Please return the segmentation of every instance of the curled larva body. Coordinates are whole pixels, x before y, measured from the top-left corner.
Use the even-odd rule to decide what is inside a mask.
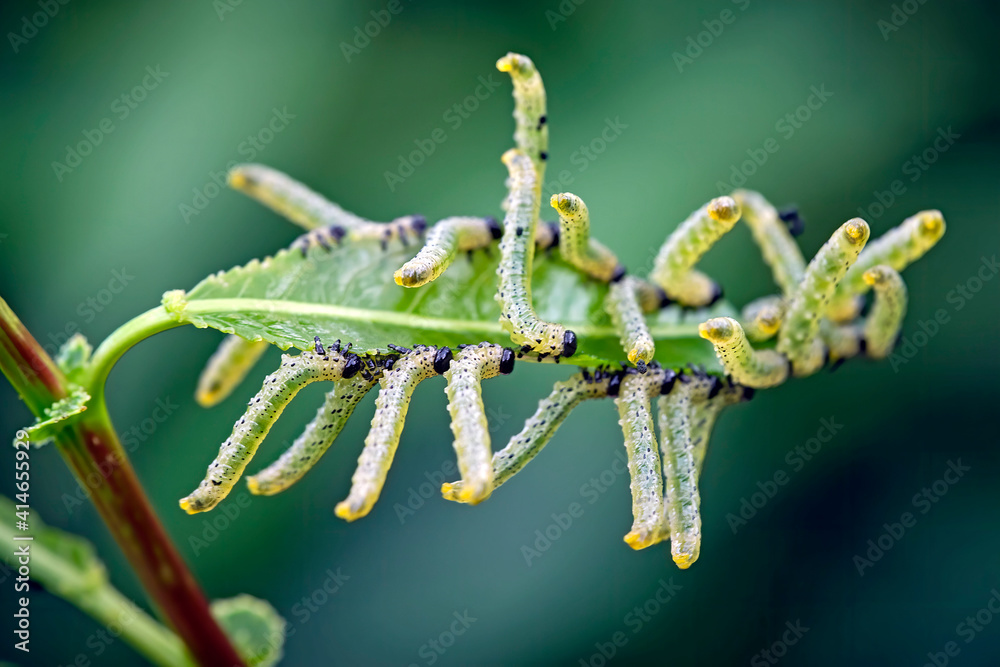
[[[875,291],[874,301],[864,324],[864,336],[866,343],[866,352],[871,358],[880,359],[887,357],[893,349],[905,316],[907,305],[907,290],[903,280],[897,271],[887,265],[877,265],[864,272],[864,280]]]
[[[503,234],[500,245],[501,259],[497,271],[499,277],[497,298],[501,311],[500,322],[514,343],[533,352],[545,355],[570,356],[576,351],[576,335],[559,324],[541,321],[537,316],[531,302],[531,275],[535,248],[534,235],[539,206],[535,172],[530,159],[521,151],[512,148],[504,154],[503,160],[510,173],[510,190]]]
[[[489,497],[494,487],[494,475],[489,427],[481,392],[481,381],[513,370],[514,356],[512,351],[497,345],[481,344],[464,348],[455,357],[445,375],[447,382],[448,409],[451,416],[451,428],[455,438],[453,444],[457,457],[462,484],[457,500],[462,503],[477,504]],[[441,492],[446,493],[448,485],[444,485]]]
[[[536,249],[541,250],[548,250],[558,246],[560,237],[558,221],[549,221],[547,222],[540,222],[536,225],[535,236],[535,241]]]
[[[353,521],[367,515],[379,497],[398,445],[413,392],[418,383],[427,378],[446,371],[451,360],[451,351],[447,348],[419,347],[399,357],[390,370],[385,371],[381,379],[375,414],[352,480],[352,484],[348,497],[336,506],[335,515],[348,521]]]
[[[604,245],[590,237],[590,222],[588,208],[582,199],[571,193],[554,194],[550,199],[551,206],[558,212],[560,220],[559,249],[562,258],[595,279],[606,282],[620,279],[624,274],[624,269],[613,252]]]
[[[516,146],[534,162],[537,179],[535,187],[540,192],[543,181],[548,148],[548,129],[546,111],[546,94],[541,77],[530,58],[521,54],[510,53],[496,61],[498,71],[510,73],[513,87],[515,130],[514,137]]]
[[[353,241],[378,240],[381,244],[383,249],[387,249],[389,241],[398,240],[405,246],[409,245],[411,238],[415,240],[422,237],[427,227],[426,217],[419,215],[407,215],[386,223],[369,222],[347,230],[347,239]]]
[[[940,210],[925,210],[907,218],[899,225],[868,244],[844,276],[837,288],[827,312],[832,317],[840,321],[852,319],[858,310],[857,301],[851,297],[867,292],[870,286],[864,279],[865,272],[878,265],[885,265],[899,272],[921,257],[942,238],[946,230],[946,224]]]
[[[820,249],[808,266],[798,289],[789,299],[784,322],[778,337],[777,350],[786,356],[793,365],[793,373],[798,377],[807,376],[817,371],[824,363],[825,349],[819,334],[820,318],[825,311],[838,283],[856,259],[868,240],[870,231],[866,222],[858,217],[843,224]]]
[[[630,476],[630,485],[634,524],[624,540],[633,549],[642,549],[657,543],[667,536],[662,531],[664,506],[663,499],[663,480],[657,443],[650,405],[652,396],[659,393],[661,381],[652,373],[647,376],[628,374],[621,380],[620,394],[615,400],[623,433]]]
[[[663,475],[665,481],[664,526],[669,532],[672,558],[679,568],[686,569],[697,560],[700,554],[701,529],[700,500],[698,485],[698,465],[692,436],[693,394],[697,389],[696,383],[677,382],[668,395],[659,397],[658,404],[660,445],[662,449]]]
[[[719,359],[725,369],[739,384],[756,388],[772,387],[782,383],[787,379],[789,371],[786,359],[774,350],[754,350],[747,338],[740,324],[734,319],[727,317],[720,317],[708,320],[699,326],[699,335],[712,343]]]
[[[238,384],[239,385],[269,347],[266,341],[249,341],[235,335],[228,335],[209,359],[199,378],[195,396],[198,403],[203,407],[215,406],[229,396]]]
[[[312,469],[338,436],[357,405],[378,380],[375,376],[369,375],[370,380],[359,374],[349,378],[342,378],[334,382],[334,388],[327,394],[323,404],[303,432],[276,461],[260,472],[247,478],[248,491],[256,495],[273,495],[285,490],[300,480],[308,471]]]
[[[243,472],[273,424],[293,397],[307,384],[317,381],[335,381],[345,376],[349,377],[361,369],[359,357],[349,353],[341,353],[330,350],[321,354],[307,351],[297,356],[283,355],[280,368],[265,379],[262,389],[250,400],[246,413],[235,425],[231,435],[221,446],[218,456],[209,467],[205,478],[194,492],[180,501],[180,507],[190,514],[210,510],[226,497]]]
[[[670,305],[671,301],[662,288],[646,280],[632,276],[632,283],[635,289],[639,304],[642,311],[647,314],[655,312]]]
[[[292,222],[307,230],[333,226],[349,229],[368,223],[369,221],[345,210],[284,173],[259,164],[245,164],[236,166],[229,172],[228,181],[230,186],[263,204]]]
[[[452,217],[444,219],[433,225],[427,233],[424,245],[415,257],[410,260],[393,274],[396,284],[406,287],[419,287],[436,279],[450,266],[459,252],[485,248],[501,236],[501,229],[494,218]]]
[[[754,300],[745,305],[741,313],[742,322],[747,338],[755,342],[765,341],[773,337],[780,328],[784,314],[785,304],[783,298],[777,295],[768,295]]]
[[[778,211],[759,193],[747,190],[736,190],[731,196],[742,208],[742,218],[750,228],[753,237],[760,250],[765,261],[771,269],[775,282],[786,296],[790,295],[796,290],[804,275],[806,264],[799,247],[789,231],[787,225],[779,219]]]
[[[614,327],[619,334],[621,343],[629,361],[643,372],[652,360],[655,352],[655,345],[641,308],[639,297],[638,281],[631,276],[625,276],[620,280],[611,284],[603,306],[611,317]]]
[[[829,361],[833,363],[838,364],[861,353],[862,349],[863,335],[861,327],[856,324],[837,324],[825,318],[820,321],[820,336],[828,352]]]
[[[494,453],[492,458],[494,490],[509,480],[539,453],[551,439],[559,427],[574,408],[585,400],[607,396],[610,383],[617,387],[617,381],[613,377],[600,372],[593,374],[583,371],[561,382],[557,382],[549,396],[540,401],[536,412],[526,420],[522,430],[511,438],[503,449]],[[442,494],[445,499],[460,502],[463,494],[463,483],[459,481],[442,485]]]
[[[669,298],[685,306],[699,307],[709,305],[720,298],[722,293],[718,284],[693,267],[715,242],[733,227],[740,216],[740,206],[730,197],[718,197],[693,213],[672,233],[661,247],[655,259],[650,279],[664,290]]]

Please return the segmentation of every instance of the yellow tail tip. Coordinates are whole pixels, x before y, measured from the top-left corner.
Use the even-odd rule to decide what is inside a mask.
[[[679,569],[688,569],[697,560],[698,556],[693,554],[685,554],[673,554],[672,559]]]
[[[238,168],[235,168],[229,172],[227,181],[233,189],[241,190],[245,188],[249,185],[250,181],[244,172]]]
[[[715,344],[726,343],[735,338],[741,328],[739,324],[731,318],[725,317],[713,318],[699,325],[699,335],[704,338]]]
[[[870,232],[869,224],[860,218],[854,218],[843,224],[843,229],[845,237],[852,243],[856,245],[864,244],[868,239]]]
[[[741,214],[740,205],[731,197],[727,196],[723,196],[711,200],[707,208],[707,212],[712,219],[727,224],[736,222],[739,218]]]
[[[522,74],[531,71],[534,67],[533,63],[530,58],[521,54],[511,52],[498,60],[496,64],[497,69],[502,72],[515,73]]]
[[[633,530],[624,536],[624,540],[633,550],[641,550],[653,545],[658,541],[654,535],[640,531]]]
[[[251,476],[246,479],[246,484],[248,489],[251,494],[256,495],[261,495],[260,490],[259,482],[255,476]]]
[[[346,521],[351,522],[363,517],[368,513],[367,510],[362,509],[356,510],[353,509],[348,501],[342,501],[336,505],[334,512],[336,516]]]
[[[191,516],[204,510],[195,509],[192,504],[189,498],[184,498],[179,501],[179,507]]]
[[[938,210],[923,211],[918,214],[920,221],[918,229],[921,234],[931,239],[937,240],[944,234],[946,227],[942,213]]]

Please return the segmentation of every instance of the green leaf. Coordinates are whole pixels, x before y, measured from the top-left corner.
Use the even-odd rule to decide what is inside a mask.
[[[282,657],[286,622],[269,603],[249,595],[243,594],[232,598],[213,601],[211,605],[212,614],[225,630],[241,655],[250,667],[270,667],[278,663]]]
[[[36,447],[40,447],[48,443],[60,429],[64,427],[66,421],[79,415],[87,409],[87,404],[91,397],[89,393],[78,385],[69,385],[70,392],[68,396],[52,404],[44,410],[46,419],[40,419],[34,424],[24,429],[28,436],[28,440]]]
[[[282,250],[274,256],[210,276],[188,292],[176,291],[164,294],[163,306],[178,322],[213,328],[251,340],[265,340],[284,349],[294,347],[303,350],[312,348],[314,335],[329,343],[338,338],[362,350],[385,349],[389,343],[406,346],[416,343],[453,346],[484,341],[510,345],[510,340],[498,323],[499,307],[495,301],[497,252],[476,252],[470,261],[460,257],[437,281],[416,289],[400,287],[393,282],[392,272],[416,252],[416,247],[381,249],[378,242],[352,242],[327,251],[314,247],[306,258],[297,250]],[[602,307],[607,286],[589,279],[556,257],[538,253],[533,276],[534,305],[541,318],[561,323],[578,334],[578,353],[569,361],[580,366],[615,363],[625,358],[618,337]],[[697,336],[697,324],[712,316],[734,313],[730,305],[721,303],[708,310],[686,313],[675,307],[664,309],[649,321],[657,346],[656,360],[668,367],[697,362],[717,371],[719,367],[711,345]]]

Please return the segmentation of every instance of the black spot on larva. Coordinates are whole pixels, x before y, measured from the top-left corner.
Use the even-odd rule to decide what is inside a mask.
[[[502,235],[502,230],[496,218],[491,216],[484,219],[484,221],[493,239],[496,240],[500,239]]]
[[[640,373],[645,374],[647,371],[647,364],[641,359],[636,362],[636,367]]]
[[[615,397],[619,395],[622,375],[620,374],[614,374],[610,379],[608,383],[607,394],[610,397]]]
[[[564,332],[563,341],[562,357],[571,357],[577,350],[577,336],[571,329]]]
[[[511,373],[515,364],[515,357],[513,351],[505,347],[502,352],[499,367],[499,372],[505,375]]]
[[[547,122],[547,118],[544,114],[539,117],[538,122],[538,129],[540,130],[543,125]]]
[[[416,235],[422,235],[427,227],[427,223],[426,218],[422,215],[414,215],[411,222],[410,227]]]
[[[548,153],[544,151],[539,152],[539,156],[542,161],[546,161],[548,157]]]
[[[531,351],[532,349],[531,345],[525,344],[520,348],[520,352],[521,354],[525,354]]]
[[[718,395],[721,390],[723,386],[722,380],[717,376],[713,376],[711,381],[708,395],[708,399],[711,399]]]
[[[452,350],[448,347],[441,347],[436,352],[433,363],[433,367],[436,372],[440,374],[447,372],[450,366],[453,356]]]
[[[408,348],[403,347],[392,344],[387,345],[388,348],[401,354],[406,354],[412,351]]]
[[[334,241],[339,244],[346,235],[347,234],[346,229],[338,225],[331,225],[329,228],[329,232]]]
[[[782,208],[778,212],[778,216],[787,226],[790,234],[794,237],[801,235],[804,231],[805,223],[804,219],[800,215],[796,205],[790,205]]]
[[[867,340],[862,334],[859,338],[858,343],[859,354],[865,355],[867,351]],[[897,344],[899,339],[897,336]]]
[[[722,299],[724,295],[724,291],[722,287],[717,283],[713,283],[712,295],[707,305],[710,306]]]
[[[680,371],[677,375],[677,379],[682,383],[686,384],[691,382],[691,378],[686,375],[684,371]]]
[[[660,395],[668,395],[672,390],[676,382],[677,374],[673,369],[665,369],[660,389]]]
[[[347,357],[341,377],[349,379],[358,373],[361,369],[363,365],[359,357],[355,355],[351,355]]]
[[[831,366],[830,371],[831,373],[836,371],[846,361],[845,357],[838,358]]]
[[[314,336],[314,347],[316,354],[323,355],[327,354],[322,344],[319,336]]]
[[[616,265],[616,266],[610,278],[610,282],[615,283],[619,282],[626,274],[626,267],[620,263]]]
[[[516,236],[518,236],[518,237],[522,236],[523,232],[524,231],[522,227],[518,226],[515,230]]]

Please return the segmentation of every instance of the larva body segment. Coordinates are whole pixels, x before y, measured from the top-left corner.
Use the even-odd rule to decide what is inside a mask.
[[[302,228],[309,230],[333,226],[350,229],[370,222],[345,210],[284,173],[259,164],[241,164],[230,170],[228,180],[230,186],[263,204]]]
[[[514,137],[517,148],[530,158],[534,165],[536,177],[535,187],[539,197],[544,176],[548,147],[548,129],[546,111],[546,94],[541,77],[530,58],[521,54],[510,53],[496,61],[498,71],[510,73],[513,87],[515,130]]]
[[[828,315],[838,321],[851,320],[857,313],[860,305],[852,296],[866,293],[871,286],[864,279],[865,272],[878,265],[885,265],[899,272],[921,257],[942,238],[946,230],[946,224],[940,210],[925,210],[905,219],[902,223],[871,242],[863,251],[847,272],[838,286],[828,309]]]
[[[208,361],[199,378],[195,396],[197,403],[203,407],[212,407],[225,400],[242,381],[270,346],[266,341],[249,341],[235,335],[227,335],[218,348]]]
[[[741,315],[744,330],[748,339],[755,342],[765,341],[773,337],[779,330],[783,319],[785,308],[785,301],[779,295],[769,295],[753,300],[744,306]]]
[[[820,336],[828,352],[829,361],[835,364],[854,357],[860,354],[863,348],[863,337],[862,328],[856,324],[837,324],[825,318],[820,321]]]
[[[662,531],[664,506],[663,499],[663,481],[658,448],[650,406],[651,396],[659,393],[661,382],[654,377],[626,374],[621,381],[620,394],[615,400],[623,433],[631,482],[630,486],[634,521],[631,529],[624,539],[631,548],[638,550],[656,544],[666,536]]]
[[[560,219],[559,248],[562,258],[593,278],[604,282],[608,282],[620,279],[624,274],[625,269],[619,262],[615,254],[604,245],[590,237],[590,222],[588,208],[582,199],[570,193],[554,194],[550,199],[551,206],[558,212]]]
[[[666,307],[672,303],[662,288],[646,280],[632,276],[632,283],[636,293],[641,310],[647,314],[656,312],[661,309]]]
[[[799,247],[773,205],[757,192],[746,190],[736,190],[731,196],[742,208],[742,218],[750,228],[753,237],[760,250],[765,261],[771,269],[775,282],[781,289],[785,296],[789,296],[796,291],[805,273],[806,264]]]
[[[723,295],[718,284],[693,267],[720,237],[733,228],[740,215],[739,205],[730,197],[718,197],[693,213],[672,233],[661,247],[655,259],[650,279],[664,290],[669,298],[685,306],[700,307],[712,304]]]
[[[693,396],[698,384],[677,382],[669,394],[658,398],[659,425],[665,487],[664,515],[666,520],[664,525],[669,531],[672,558],[679,568],[686,569],[696,561],[700,554],[701,531],[700,500],[698,485],[698,465],[692,436]]]
[[[397,240],[404,246],[408,246],[412,240],[416,240],[422,237],[427,227],[426,217],[420,215],[406,215],[387,223],[369,222],[347,230],[347,238],[351,241],[367,241],[372,240],[379,241],[383,249],[387,249],[389,242]]]
[[[450,266],[459,252],[470,251],[487,247],[495,240],[501,237],[501,229],[494,218],[452,217],[439,221],[428,231],[424,245],[415,257],[410,260],[393,274],[396,284],[406,287],[419,287],[435,280]]]
[[[522,430],[511,438],[506,446],[493,454],[493,489],[498,488],[516,474],[543,449],[572,410],[584,400],[608,396],[609,386],[614,381],[614,377],[600,372],[593,374],[583,371],[555,384],[551,393],[540,402],[534,414],[526,420]],[[458,481],[443,485],[442,494],[445,499],[462,502],[463,483]]]
[[[907,307],[907,290],[903,280],[897,271],[887,265],[877,265],[864,272],[864,280],[875,291],[874,302],[864,324],[864,336],[866,343],[866,352],[871,358],[882,359],[890,355],[900,331]]]
[[[727,317],[721,317],[708,320],[699,326],[699,335],[712,343],[715,348],[716,354],[726,371],[739,384],[756,388],[772,387],[782,383],[787,379],[789,371],[786,359],[775,350],[754,350],[747,338],[740,324],[734,319]]]
[[[447,370],[451,360],[451,351],[447,348],[438,348],[421,346],[401,356],[379,381],[380,387],[370,431],[365,441],[348,497],[336,505],[335,514],[342,519],[353,521],[367,515],[379,497],[398,445],[413,391],[419,382]]]
[[[819,335],[820,319],[825,312],[838,283],[857,258],[868,239],[870,231],[866,222],[858,217],[843,224],[820,249],[808,266],[798,290],[789,299],[784,323],[778,337],[777,350],[786,356],[792,364],[794,374],[798,377],[810,376],[824,364],[825,348]]]
[[[560,236],[559,229],[559,222],[555,221],[550,221],[546,222],[540,222],[536,225],[535,238],[536,250],[548,250],[558,246]]]
[[[531,302],[531,274],[535,249],[534,236],[539,206],[535,172],[531,161],[521,150],[511,149],[504,154],[503,161],[510,173],[510,189],[502,239],[500,244],[501,258],[497,271],[499,278],[497,299],[501,310],[500,322],[515,344],[542,355],[571,356],[576,350],[576,335],[559,324],[539,321]]]
[[[308,424],[303,432],[277,460],[260,472],[247,478],[248,491],[256,495],[273,495],[285,490],[297,482],[315,466],[340,433],[360,401],[377,382],[375,375],[368,379],[359,374],[349,378],[342,378],[334,382],[334,387],[328,394],[313,420]]]
[[[620,336],[621,343],[629,361],[638,367],[641,372],[645,372],[647,364],[651,362],[655,353],[655,345],[640,304],[638,281],[627,275],[620,280],[610,285],[605,301],[605,309],[611,317],[615,328]]]
[[[512,370],[514,362],[513,352],[498,345],[481,344],[465,348],[456,355],[445,375],[447,382],[448,409],[451,416],[451,428],[455,438],[453,445],[456,452],[461,479],[461,488],[457,493],[459,503],[477,504],[488,498],[494,487],[494,475],[489,427],[481,392],[481,381]],[[447,496],[450,485],[444,484],[441,492]]]
[[[208,468],[207,475],[195,491],[180,501],[180,507],[190,514],[211,510],[226,497],[276,420],[293,397],[306,385],[316,381],[334,381],[358,372],[362,364],[357,356],[332,350],[325,350],[321,353],[306,351],[297,356],[283,355],[280,368],[265,379],[262,389],[250,401],[244,415],[235,425],[231,435],[221,446],[218,456]]]

